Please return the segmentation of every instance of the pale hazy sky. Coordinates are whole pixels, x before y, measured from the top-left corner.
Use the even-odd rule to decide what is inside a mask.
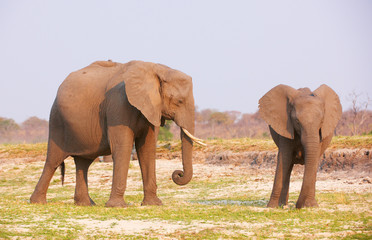
[[[345,1],[341,0],[299,1],[231,0],[227,1],[176,0],[150,1],[21,1],[1,0],[0,5],[0,116],[14,119],[19,123],[32,116],[47,119],[59,85],[69,73],[86,66],[94,61],[111,59],[118,62],[127,62],[131,60],[141,60],[161,63],[182,71],[193,77],[195,102],[199,109],[212,108],[220,111],[235,110],[246,113],[255,113],[258,99],[277,84],[286,84],[296,88],[309,87],[313,90],[325,82],[339,94],[344,110],[351,106],[346,97],[353,91],[372,97],[372,1]]]

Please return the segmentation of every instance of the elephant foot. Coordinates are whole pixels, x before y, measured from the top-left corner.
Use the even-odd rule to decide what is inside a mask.
[[[302,201],[300,200],[298,200],[296,204],[296,208],[300,209],[306,207],[318,207],[317,201],[313,198],[314,199],[306,199]]]
[[[119,207],[124,208],[128,206],[125,202],[124,199],[109,199],[108,203],[107,201],[105,205],[107,207]]]
[[[35,204],[45,204],[47,203],[46,198],[45,196],[37,196],[36,194],[32,194],[32,196],[30,198],[30,203]]]
[[[80,206],[94,206],[96,205],[94,201],[91,198],[82,200],[83,199],[75,198],[74,197],[75,205]]]
[[[279,206],[279,201],[278,200],[274,200],[270,199],[269,204],[268,202],[267,207],[272,208],[280,207]]]
[[[163,205],[161,200],[156,196],[155,197],[151,197],[151,198],[148,197],[143,199],[142,203],[140,204],[143,206],[151,205],[155,205],[159,206]]]

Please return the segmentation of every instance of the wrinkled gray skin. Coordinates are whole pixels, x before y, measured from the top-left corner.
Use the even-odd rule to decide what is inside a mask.
[[[124,195],[131,153],[134,141],[136,147],[143,180],[144,196],[142,205],[162,205],[161,201],[157,196],[157,191],[155,167],[155,154],[157,135],[159,127],[166,119],[174,120],[176,124],[194,134],[194,102],[192,88],[192,79],[188,75],[160,64],[137,61],[122,64],[109,61],[99,61],[70,74],[60,86],[50,114],[50,124],[47,157],[43,171],[38,183],[30,199],[31,203],[46,203],[46,194],[51,179],[55,171],[60,165],[64,166],[63,162],[66,157],[73,156],[76,166],[76,186],[74,200],[77,205],[91,205],[95,204],[88,194],[88,168],[97,156],[112,154],[114,167],[111,194],[106,206],[111,207],[125,207]],[[173,181],[180,185],[187,184],[191,179],[193,174],[192,165],[192,152],[193,142],[181,131],[183,171],[177,170],[172,174]]]
[[[334,130],[342,114],[342,108],[337,94],[328,86],[323,84],[312,93],[308,88],[295,89],[285,85],[278,85],[265,94],[259,101],[259,112],[261,117],[269,124],[272,137],[279,150],[277,165],[273,188],[268,207],[276,207],[288,204],[288,197],[290,178],[291,172],[294,164],[304,164],[305,166],[302,188],[295,208],[314,207],[318,206],[315,196],[315,190],[316,178],[320,156],[324,153],[332,138]]]

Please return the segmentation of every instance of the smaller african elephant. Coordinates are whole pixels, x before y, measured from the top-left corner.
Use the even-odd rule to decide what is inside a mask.
[[[329,87],[323,84],[319,88],[312,92],[309,88],[301,88],[297,90],[286,85],[278,85],[265,94],[259,101],[259,114],[269,125],[271,135],[279,150],[276,172],[272,191],[268,207],[276,207],[288,204],[288,197],[290,178],[291,173],[294,164],[300,164],[305,165],[303,181],[301,191],[296,204],[296,208],[310,207],[318,207],[315,197],[315,186],[318,167],[320,157],[328,146],[331,141],[334,131],[342,113],[342,109],[338,95]]]

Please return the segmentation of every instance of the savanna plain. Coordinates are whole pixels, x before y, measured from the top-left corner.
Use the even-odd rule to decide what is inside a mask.
[[[277,150],[271,139],[259,139],[207,140],[208,147],[195,146],[194,157],[194,175],[192,181],[184,186],[176,186],[171,179],[172,172],[177,169],[182,169],[180,154],[180,145],[179,141],[159,142],[157,152],[157,174],[158,196],[163,202],[164,206],[140,206],[143,197],[141,173],[137,160],[131,161],[125,196],[125,200],[130,205],[126,208],[107,208],[103,206],[109,197],[112,178],[112,162],[95,161],[90,168],[88,178],[90,195],[97,205],[90,208],[75,206],[73,200],[75,181],[75,165],[71,158],[65,159],[66,167],[65,183],[62,187],[59,170],[55,173],[48,191],[46,205],[29,204],[29,198],[41,174],[45,159],[47,144],[35,144],[0,145],[0,239],[279,239],[372,239],[372,185],[371,166],[372,136],[357,136],[355,137],[335,137],[327,151],[331,159],[322,161],[318,172],[316,197],[320,208],[295,209],[295,204],[299,194],[302,182],[303,166],[296,166],[292,174],[291,180],[288,206],[272,209],[266,208],[269,199],[274,178],[276,160],[274,156]],[[351,152],[355,159],[341,160]]]

